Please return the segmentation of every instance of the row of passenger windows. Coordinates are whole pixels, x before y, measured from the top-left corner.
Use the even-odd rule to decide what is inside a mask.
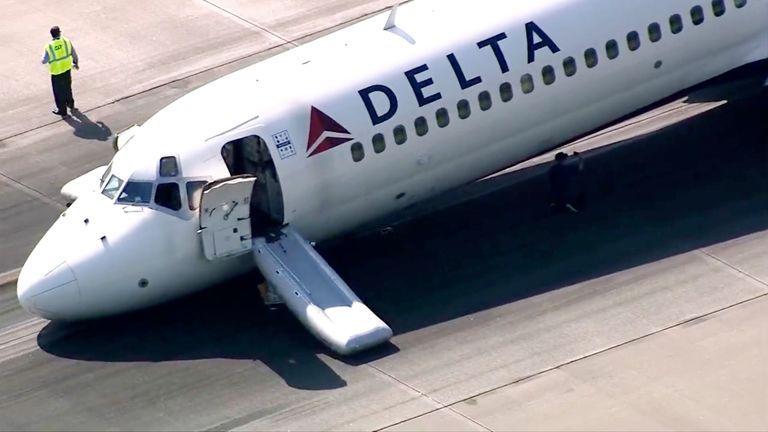
[[[470,101],[466,99],[460,99],[456,105],[456,112],[459,119],[464,120],[469,118],[472,113]],[[637,51],[642,45],[640,34],[636,31],[629,31],[626,36],[626,46],[629,51]],[[576,75],[578,69],[577,62],[574,57],[568,56],[562,62],[563,73],[567,78]],[[449,110],[443,107],[438,109],[435,113],[435,123],[440,128],[446,128],[451,122]],[[583,53],[585,66],[590,69],[596,67],[599,62],[598,51],[594,48],[588,48]],[[668,18],[669,30],[672,34],[678,34],[683,31],[684,25],[682,15],[674,14]],[[648,40],[653,43],[659,42],[662,38],[662,27],[658,22],[652,22],[647,28]],[[490,91],[483,91],[478,94],[478,106],[481,111],[488,111],[494,106]],[[552,85],[557,79],[555,67],[546,64],[541,71],[541,80],[546,85]],[[535,89],[534,77],[527,72],[520,77],[520,89],[525,94],[532,93]],[[691,8],[689,12],[691,23],[695,26],[701,25],[705,19],[704,8],[698,5]],[[605,45],[605,55],[610,60],[616,59],[620,54],[619,42],[611,38]],[[425,117],[421,116],[414,120],[414,130],[417,136],[421,137],[426,135],[429,131],[429,124]],[[407,142],[408,134],[405,125],[397,125],[393,130],[394,144],[401,145]],[[512,83],[505,82],[500,85],[498,91],[500,100],[505,103],[513,99]],[[385,152],[387,143],[385,137],[382,133],[378,133],[372,137],[372,146],[375,153]],[[365,150],[362,143],[354,142],[350,148],[353,161],[360,162],[365,158]],[[710,6],[714,17],[719,17],[725,14],[726,10],[725,0],[711,0]],[[736,8],[743,8],[749,0],[731,0]]]

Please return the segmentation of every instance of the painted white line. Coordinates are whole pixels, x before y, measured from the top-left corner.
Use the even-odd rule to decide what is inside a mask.
[[[13,270],[1,273],[0,274],[0,287],[10,284],[15,283],[17,280],[21,270],[21,267]]]
[[[38,318],[32,318],[5,328],[0,331],[0,363],[20,356],[29,353],[38,349],[37,336],[42,329],[47,325],[49,321]]]

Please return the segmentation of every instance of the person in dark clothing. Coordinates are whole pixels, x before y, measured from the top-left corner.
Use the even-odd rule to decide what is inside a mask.
[[[578,152],[575,152],[572,158],[569,158],[567,154],[563,152],[558,152],[555,156],[555,162],[550,168],[548,172],[551,196],[552,198],[550,206],[554,211],[566,211],[572,213],[578,213],[579,211],[575,205],[583,199],[583,195],[577,189],[577,179],[580,173],[583,169],[584,163]]]

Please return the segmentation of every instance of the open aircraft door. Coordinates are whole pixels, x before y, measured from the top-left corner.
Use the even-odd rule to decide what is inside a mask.
[[[200,232],[205,256],[209,261],[242,255],[251,251],[252,247],[252,240],[250,218],[250,205],[252,190],[257,177],[249,176],[238,176],[215,181],[206,185],[203,190],[200,208]]]

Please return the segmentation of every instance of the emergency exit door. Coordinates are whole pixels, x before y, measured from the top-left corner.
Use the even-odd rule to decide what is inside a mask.
[[[252,190],[257,177],[249,176],[238,176],[220,180],[207,184],[203,190],[200,209],[200,232],[205,257],[210,261],[242,255],[249,252],[252,246],[252,238],[250,218],[250,206]]]

